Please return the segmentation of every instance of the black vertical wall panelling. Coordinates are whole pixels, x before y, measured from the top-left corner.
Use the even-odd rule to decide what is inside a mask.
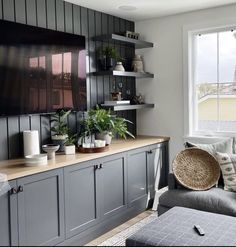
[[[36,0],[37,17],[37,26],[39,27],[46,28],[47,26],[47,15],[46,4],[45,0]]]
[[[72,4],[67,2],[65,2],[65,32],[72,33],[73,33],[73,11]]]
[[[73,20],[74,26],[73,24],[74,28],[74,34],[80,35],[81,33],[81,10],[80,6],[74,5],[73,6]]]
[[[9,155],[9,159],[19,158],[17,157],[19,157],[21,153],[20,152],[20,137],[19,132],[20,134],[19,125],[19,117],[9,117],[7,123],[8,121],[8,141]]]
[[[2,0],[0,0],[0,19],[4,18],[3,17],[3,11],[2,4]]]
[[[109,76],[104,76],[103,79],[103,90],[104,90],[103,94],[104,96],[104,100],[108,100],[110,99],[109,82]],[[108,32],[108,15],[103,13],[102,14],[102,35],[106,35]],[[108,44],[106,42],[102,42],[102,48],[105,48]]]
[[[86,42],[86,67],[87,77],[86,81],[87,85],[87,96],[88,108],[92,107],[91,106],[91,100],[90,83],[90,77],[89,75],[90,71],[89,54],[89,48],[88,31],[88,9],[83,7],[81,7],[81,35],[85,36]]]
[[[26,20],[28,25],[31,25],[36,26],[37,25],[36,14],[37,16],[36,11],[36,1],[34,0],[26,0]]]
[[[98,104],[100,104],[104,102],[104,77],[102,76],[101,76],[94,78],[96,79],[96,83],[97,89],[96,87],[97,93],[97,100]],[[95,35],[98,36],[102,35],[102,13],[98,12],[97,12],[95,14],[95,25],[96,29],[95,31]],[[99,51],[101,51],[102,47],[102,42],[98,41],[95,44],[95,52],[96,67],[95,69],[99,70],[100,68],[98,67],[99,63]]]
[[[56,25],[57,23],[56,28],[59,32],[60,31],[64,32],[65,29],[64,28],[65,19],[64,14],[64,2],[61,0],[56,0]]]
[[[0,125],[1,129],[0,134],[0,157],[3,161],[4,160],[8,159],[9,155],[8,157],[8,135],[7,122],[7,118],[0,118]]]
[[[47,14],[47,28],[49,29],[56,30],[56,4],[55,6],[56,1],[54,0],[47,0],[46,2],[47,6],[46,4]]]
[[[43,145],[47,144],[51,142],[51,138],[50,125],[50,120],[49,116],[42,115],[41,117],[40,115],[41,129],[41,145]]]
[[[95,35],[95,12],[92,10],[88,10],[88,33],[89,51],[89,69],[90,87],[90,91],[91,107],[95,107],[98,102],[97,92],[97,84],[96,77],[92,75],[92,72],[96,71],[95,49],[95,43],[93,40],[93,39]]]
[[[17,22],[21,23],[26,24],[26,4],[25,0],[15,0],[15,16],[16,22]]]
[[[15,11],[14,0],[2,0],[3,2],[3,16],[5,20],[11,21],[15,21]]]
[[[110,15],[108,17],[108,34],[110,34],[114,33],[114,17]],[[109,92],[112,92],[114,90],[113,87],[113,81],[115,81],[115,78],[113,76],[109,76]],[[115,42],[109,42],[109,46],[113,46],[114,45],[113,43]]]

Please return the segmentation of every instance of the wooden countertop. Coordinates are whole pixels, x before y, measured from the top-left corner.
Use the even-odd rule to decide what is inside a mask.
[[[56,155],[56,160],[49,160],[47,166],[33,167],[25,167],[25,159],[20,159],[1,161],[0,164],[0,173],[3,173],[7,175],[9,181],[27,176],[28,176],[55,169],[61,168],[75,164],[92,160],[127,151],[134,149],[143,147],[168,141],[171,139],[167,137],[157,137],[143,136],[139,136],[135,139],[121,140],[114,140],[110,146],[108,151],[101,153],[86,154],[80,153],[76,153],[76,155]]]

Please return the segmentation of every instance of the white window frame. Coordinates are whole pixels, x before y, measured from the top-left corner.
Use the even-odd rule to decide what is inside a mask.
[[[225,18],[227,19],[219,19],[216,21],[200,23],[193,25],[187,25],[183,27],[183,87],[184,93],[183,91],[184,99],[184,137],[193,136],[204,136],[208,137],[217,136],[221,137],[222,136],[236,136],[236,132],[215,132],[195,131],[195,125],[196,121],[194,121],[194,107],[196,111],[196,102],[192,99],[195,99],[194,95],[194,83],[193,85],[194,77],[194,55],[193,48],[195,47],[193,44],[195,35],[200,33],[204,33],[217,32],[236,28],[236,18],[229,18],[231,19]]]

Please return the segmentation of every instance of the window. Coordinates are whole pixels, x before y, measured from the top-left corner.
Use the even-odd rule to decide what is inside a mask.
[[[192,104],[192,116],[193,120],[192,123],[193,133],[205,133],[236,132],[236,31],[232,30],[222,30],[217,32],[199,33],[193,35],[193,49],[192,53],[193,57],[192,69],[193,73],[192,78],[192,85],[191,87],[193,91],[191,95],[193,95]]]

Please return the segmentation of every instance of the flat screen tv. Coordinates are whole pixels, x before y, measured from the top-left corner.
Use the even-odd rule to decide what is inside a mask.
[[[23,115],[27,114],[50,113],[62,108],[67,109],[80,110],[84,111],[87,107],[86,86],[86,60],[85,37],[36,27],[5,21],[0,20],[0,116]]]

